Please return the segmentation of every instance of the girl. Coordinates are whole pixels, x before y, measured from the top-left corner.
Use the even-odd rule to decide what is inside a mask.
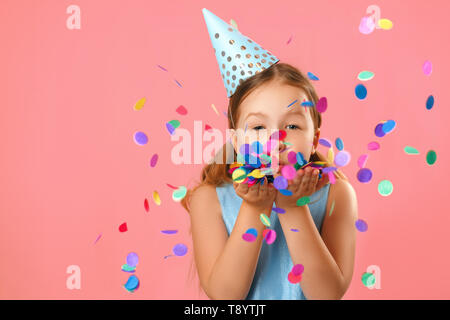
[[[250,187],[246,183],[234,183],[229,172],[231,162],[226,157],[227,143],[216,156],[224,161],[214,161],[203,168],[200,183],[188,193],[182,201],[183,207],[190,213],[194,255],[200,283],[206,294],[212,299],[341,299],[349,285],[353,274],[356,232],[354,224],[357,219],[357,200],[354,190],[343,173],[338,170],[334,172],[337,179],[331,184],[325,173],[319,182],[317,169],[310,167],[298,170],[294,179],[289,182],[288,188],[293,194],[289,196],[283,195],[265,180],[263,184],[256,183]],[[238,128],[248,133],[261,130],[285,130],[287,134],[285,141],[289,142],[293,151],[302,153],[307,161],[328,161],[325,157],[316,150],[320,134],[321,114],[313,107],[300,106],[301,101],[307,100],[317,104],[318,96],[308,79],[297,68],[285,63],[277,63],[242,82],[229,100],[228,124],[233,134]],[[270,218],[271,229],[275,230],[277,235],[275,242],[269,245],[262,240],[265,227],[259,218],[262,212]],[[300,283],[294,284],[288,281],[288,275],[296,264],[302,264],[304,268]],[[287,163],[286,144],[278,141],[278,147],[280,168]],[[257,230],[257,241],[249,242],[243,240],[242,236],[250,227]],[[240,148],[238,136],[234,133],[231,140],[234,160]],[[312,202],[303,206],[297,206],[297,199],[308,195]],[[271,211],[273,206],[285,209],[283,214]],[[263,144],[268,138],[265,134],[257,137]],[[297,99],[297,104],[286,107]]]

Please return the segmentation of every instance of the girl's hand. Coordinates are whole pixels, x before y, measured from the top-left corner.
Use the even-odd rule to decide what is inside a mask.
[[[318,177],[319,170],[311,167],[306,167],[308,168],[298,170],[296,175],[293,180],[288,181],[288,190],[292,191],[292,196],[286,196],[277,191],[275,202],[277,207],[285,208],[297,207],[297,200],[301,198],[306,196],[310,196],[328,183],[328,175],[322,173],[322,178],[319,182]],[[280,175],[278,172],[274,174],[274,178]]]
[[[258,183],[256,183],[250,187],[249,187],[247,183],[241,183],[233,182],[233,185],[238,196],[242,198],[246,202],[250,205],[258,209],[259,211],[263,211],[272,207],[276,197],[277,191],[273,186],[273,184],[269,184],[266,177],[264,177],[264,182],[262,186]]]

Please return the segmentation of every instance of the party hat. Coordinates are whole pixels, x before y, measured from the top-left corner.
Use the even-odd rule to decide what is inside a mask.
[[[248,78],[268,68],[280,60],[251,39],[243,35],[236,29],[222,20],[204,7],[202,10],[207,27],[225,87],[227,91],[228,98],[233,95],[238,85]]]

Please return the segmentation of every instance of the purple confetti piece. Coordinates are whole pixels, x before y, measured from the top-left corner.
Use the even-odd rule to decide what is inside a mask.
[[[319,140],[319,144],[320,144],[326,147],[331,148],[332,146],[331,142],[328,139],[322,138],[320,139]]]
[[[375,128],[375,135],[378,137],[382,137],[386,134],[383,130],[383,123],[379,123]]]
[[[143,132],[142,132],[139,131],[134,134],[134,139],[135,143],[139,145],[143,145],[147,144],[148,140],[148,139],[147,135]]]
[[[172,135],[175,129],[170,123],[166,123],[166,127],[170,134]]]
[[[182,86],[175,78],[174,80],[177,84],[178,86],[182,87]]]
[[[316,110],[320,113],[322,113],[326,111],[327,109],[327,98],[325,97],[321,97],[318,101],[316,106]]]
[[[277,176],[274,180],[274,182],[273,183],[275,188],[279,190],[284,189],[286,189],[288,186],[288,181],[282,176]]]
[[[175,245],[173,248],[173,253],[177,256],[184,256],[187,252],[188,249],[187,249],[186,245],[180,243],[180,244]]]
[[[335,167],[324,167],[322,170],[322,172],[327,174],[327,173],[337,170],[337,168]]]
[[[137,254],[133,252],[132,252],[127,255],[127,265],[131,267],[136,267],[137,264],[139,259]]]
[[[158,160],[158,154],[154,154],[151,159],[150,164],[151,167],[155,167]]]
[[[346,151],[341,151],[337,153],[334,159],[335,164],[340,167],[346,166],[349,163],[351,158],[350,153],[349,153]]]
[[[175,234],[179,231],[177,230],[162,230],[161,233],[166,234]]]
[[[372,172],[370,169],[366,168],[363,168],[358,171],[357,176],[358,180],[362,183],[367,183],[371,181],[372,177]]]
[[[291,228],[293,229],[289,229],[294,232],[299,232],[299,230],[294,228]]]
[[[99,235],[95,241],[94,243],[95,245],[100,238],[101,238],[102,234],[99,234]]]
[[[358,231],[363,232],[367,231],[368,227],[367,223],[363,220],[362,219],[358,219],[355,223],[355,225]]]
[[[157,65],[158,67],[167,72],[168,70],[163,67],[159,65]]]
[[[277,213],[282,214],[286,212],[285,209],[280,208],[276,207],[273,207],[272,210]]]

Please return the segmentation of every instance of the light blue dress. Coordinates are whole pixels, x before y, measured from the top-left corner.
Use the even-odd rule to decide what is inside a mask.
[[[248,300],[306,300],[301,287],[301,283],[293,284],[289,282],[287,277],[293,266],[293,265],[282,228],[277,213],[272,212],[270,218],[271,224],[271,228],[275,230],[277,235],[275,242],[269,245],[263,241],[252,285],[246,298]],[[231,182],[215,187],[222,210],[222,216],[229,236],[233,228],[243,200],[236,193]],[[328,184],[309,197],[311,201],[308,205],[315,224],[320,234],[326,212],[326,208],[330,184]]]

